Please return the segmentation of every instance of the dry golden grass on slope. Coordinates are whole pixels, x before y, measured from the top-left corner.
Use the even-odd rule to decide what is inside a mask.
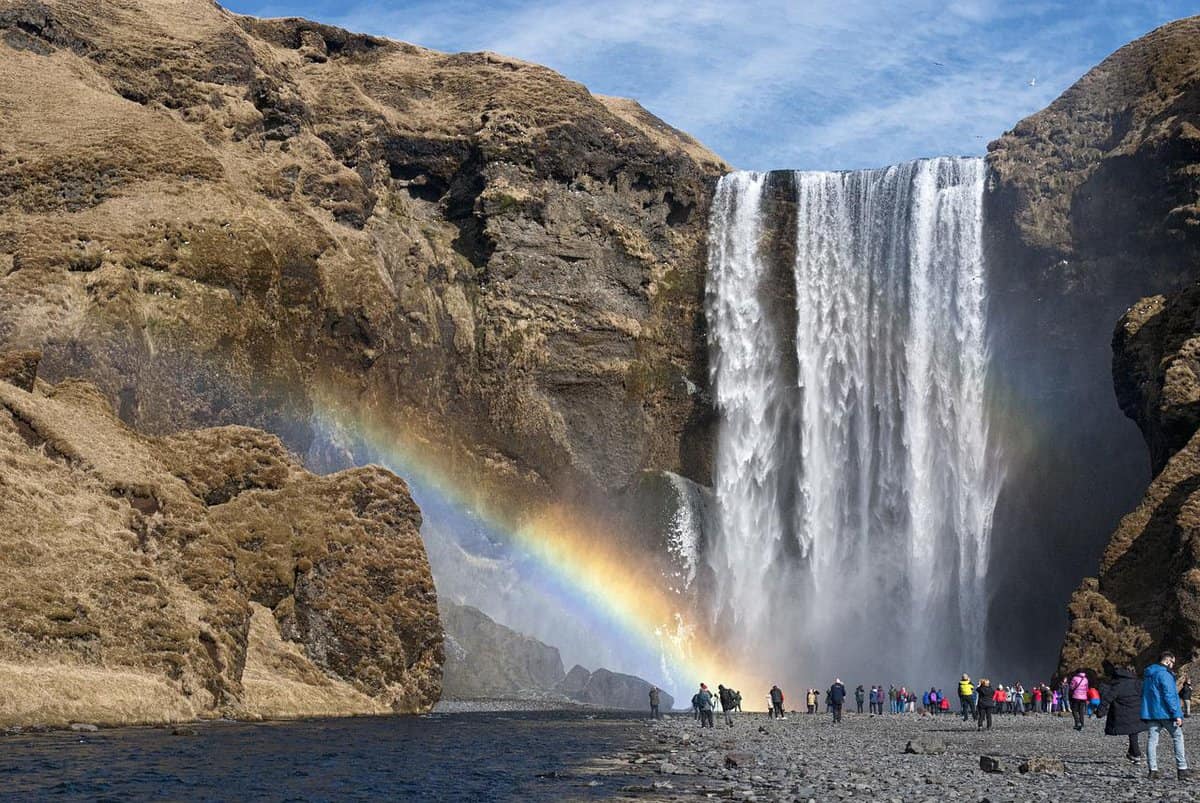
[[[361,469],[318,478],[303,470],[275,437],[242,426],[182,433],[160,439],[140,436],[118,421],[97,389],[77,380],[23,390],[0,379],[0,609],[0,725],[163,722],[203,716],[280,717],[424,710],[437,699],[440,688],[441,637],[431,576],[418,533],[419,514],[402,481],[379,469]]]

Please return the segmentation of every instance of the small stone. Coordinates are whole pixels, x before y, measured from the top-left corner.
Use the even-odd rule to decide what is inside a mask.
[[[980,757],[979,762],[980,769],[988,773],[999,773],[1003,772],[1003,768],[1001,762],[997,759],[993,757],[984,755]]]
[[[96,732],[100,729],[96,725],[88,723],[70,723],[70,730],[76,732]]]
[[[727,768],[743,768],[753,766],[757,763],[756,758],[753,754],[746,752],[728,752],[724,758],[724,763]]]
[[[947,749],[946,743],[940,739],[929,737],[918,737],[907,742],[904,752],[907,754],[930,755],[937,755],[945,753]]]

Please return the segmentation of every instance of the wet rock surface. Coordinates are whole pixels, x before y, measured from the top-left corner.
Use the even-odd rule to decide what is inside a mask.
[[[1083,732],[1074,732],[1069,715],[997,716],[993,730],[981,732],[954,714],[940,717],[845,715],[845,723],[835,727],[826,715],[790,715],[784,720],[769,720],[764,713],[735,714],[733,727],[726,727],[717,713],[717,727],[701,730],[689,714],[647,723],[630,760],[652,768],[661,781],[624,790],[625,797],[646,800],[691,800],[707,798],[768,801],[826,801],[857,800],[909,802],[930,801],[1051,801],[1200,800],[1200,784],[1177,782],[1168,745],[1160,745],[1159,767],[1164,779],[1152,782],[1146,778],[1146,764],[1132,765],[1125,758],[1125,737],[1105,737],[1101,721],[1089,719]],[[908,744],[945,744],[943,754],[905,752]],[[1200,737],[1191,719],[1184,727],[1189,741]]]

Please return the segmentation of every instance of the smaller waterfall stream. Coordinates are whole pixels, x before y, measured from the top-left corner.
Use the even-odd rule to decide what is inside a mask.
[[[722,179],[715,198],[710,239],[709,307],[711,371],[720,423],[715,474],[718,533],[710,557],[720,621],[748,644],[765,644],[775,665],[800,664],[793,672],[886,672],[875,679],[926,683],[926,674],[979,667],[987,598],[984,583],[992,514],[1001,477],[988,443],[986,289],[982,245],[983,160],[946,158],[914,162],[878,170],[838,173],[734,173]]]

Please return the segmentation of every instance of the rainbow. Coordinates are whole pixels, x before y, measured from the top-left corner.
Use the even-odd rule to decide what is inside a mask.
[[[664,588],[664,579],[641,569],[615,548],[611,535],[601,531],[583,515],[560,504],[538,504],[515,513],[487,501],[489,496],[455,470],[431,440],[391,421],[386,424],[363,410],[365,405],[339,403],[337,389],[319,384],[312,392],[314,423],[347,433],[364,443],[383,465],[405,479],[418,497],[435,493],[437,503],[460,512],[498,533],[517,554],[532,559],[551,581],[553,597],[567,609],[580,612],[589,625],[605,628],[597,637],[634,647],[639,653],[657,657],[662,681],[683,705],[702,681],[715,689],[718,682],[743,690],[748,710],[769,686],[745,667],[722,654],[722,644],[701,634],[680,609],[680,601]],[[620,667],[608,667],[616,671],[631,671]]]

